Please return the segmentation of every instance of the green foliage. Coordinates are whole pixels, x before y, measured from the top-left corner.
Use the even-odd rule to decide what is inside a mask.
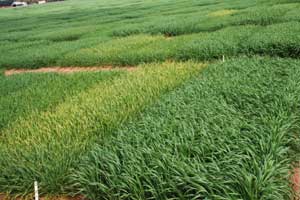
[[[120,74],[120,72],[95,72],[91,73],[81,73],[62,75],[52,73],[46,74],[32,74],[16,75],[8,77],[0,77],[0,119],[0,130],[12,123],[18,118],[25,117],[33,112],[39,112],[54,109],[59,104],[63,102],[66,98],[70,98],[75,95],[104,80],[108,80]]]
[[[1,192],[7,192],[17,194],[26,194],[31,193],[33,181],[38,179],[40,186],[40,190],[41,194],[61,194],[73,189],[69,183],[72,171],[81,161],[81,156],[85,155],[96,143],[100,142],[119,126],[132,116],[143,109],[147,105],[154,101],[161,94],[168,91],[177,86],[198,72],[204,66],[199,64],[189,63],[168,63],[161,65],[154,64],[147,66],[141,66],[136,71],[125,73],[118,78],[107,82],[101,82],[75,96],[70,97],[49,111],[39,112],[35,112],[17,120],[1,131],[0,150],[0,184]]]
[[[242,58],[219,64],[211,65],[196,78],[190,80],[183,86],[170,93],[163,96],[156,104],[151,106],[107,137],[94,147],[79,166],[74,171],[73,181],[79,192],[85,195],[90,199],[254,199],[289,199],[290,192],[288,172],[294,151],[289,146],[292,139],[299,138],[299,122],[300,116],[298,111],[300,90],[300,76],[299,61],[280,59],[258,58]]]
[[[294,57],[298,56],[297,46],[299,46],[296,33],[299,28],[299,20],[300,5],[298,1],[288,0],[256,1],[248,0],[240,1],[236,0],[220,1],[213,0],[197,1],[180,0],[175,3],[170,1],[146,1],[121,0],[103,1],[87,0],[83,3],[79,0],[73,0],[45,5],[35,5],[20,9],[6,9],[0,12],[0,27],[6,27],[0,30],[0,68],[32,68],[61,65],[72,66],[78,65],[82,66],[99,65],[134,65],[142,63],[170,60],[184,60],[188,59],[203,60],[212,60],[221,56],[235,56],[241,54],[260,54],[272,56]],[[269,43],[264,46],[253,46],[254,41],[244,43],[243,39],[235,42],[232,35],[247,34],[241,37],[247,39],[248,35],[244,29],[249,29],[249,25],[256,25],[259,33],[255,40],[259,41],[259,35],[270,34],[268,26],[278,26],[277,30],[281,30],[282,24],[289,24],[289,31],[284,34],[280,31],[272,32],[272,38],[285,37],[285,41],[288,40],[288,44],[280,43],[283,47]],[[160,38],[162,35],[171,40],[167,42],[162,39],[148,43],[150,38]],[[136,45],[132,43],[133,37],[136,41]],[[208,34],[208,41],[203,39]],[[273,51],[268,50],[270,44]],[[174,37],[174,36],[186,35],[182,37]],[[143,36],[135,36],[139,33]],[[282,50],[288,52],[282,54]],[[228,37],[230,42],[226,41]],[[124,45],[128,43],[128,47]]]
[[[139,35],[130,37],[111,40],[90,48],[81,49],[75,52],[71,52],[69,53],[59,61],[59,65],[70,65],[72,62],[76,65],[114,65],[136,65],[140,63],[152,62],[165,61],[169,56],[171,59],[171,54],[174,50],[173,47],[175,47],[172,43],[168,42],[164,37],[160,36],[153,36]]]
[[[31,194],[34,180],[39,182],[41,195],[74,194],[84,194],[90,199],[274,199],[289,199],[291,193],[288,182],[291,163],[299,158],[299,96],[300,72],[298,59],[300,55],[300,4],[298,0],[200,0],[84,0],[70,0],[62,2],[11,9],[1,9],[0,17],[0,191],[16,195]],[[133,66],[142,64],[137,69],[129,72],[82,73],[70,75],[44,74],[27,74],[5,77],[3,71],[9,68],[37,68],[45,66],[97,66],[102,65]],[[203,66],[195,61],[219,61],[225,55],[226,63],[212,64],[203,74],[191,79],[184,86],[176,88],[185,81],[196,75]],[[151,104],[161,96],[163,96],[155,105]],[[153,62],[158,64],[144,64]]]
[[[200,60],[208,60],[216,58],[220,58],[224,55],[228,57],[232,56],[247,55],[263,55],[298,58],[300,54],[300,38],[298,33],[300,30],[300,22],[289,22],[291,23],[286,23],[271,25],[266,27],[254,26],[244,26],[227,28],[192,40],[184,44],[183,47],[178,50],[175,57],[179,60],[195,59]]]
[[[224,56],[229,57],[234,57],[242,55],[262,55],[297,58],[300,54],[300,40],[299,36],[300,26],[299,22],[284,23],[276,24],[264,27],[253,25],[229,27],[210,33],[201,33],[168,38],[161,35],[155,36],[143,35],[131,36],[123,38],[118,38],[104,42],[91,48],[84,48],[77,51],[68,53],[60,60],[58,60],[59,65],[134,65],[146,62],[160,62],[166,60],[174,60],[179,61],[192,59],[202,61],[219,59]]]
[[[297,4],[290,4],[284,5],[278,4],[280,5],[276,5],[270,6],[270,5],[251,8],[250,9],[246,9],[238,13],[237,13],[233,16],[234,20],[234,24],[240,25],[244,25],[251,24],[260,25],[264,26],[273,24],[281,22],[288,22],[288,20],[287,19],[283,17],[286,13],[292,10],[295,10],[295,6],[299,5]]]
[[[278,5],[274,2],[275,5],[256,4],[256,5],[246,9],[238,10],[223,9],[219,10],[214,10],[220,8],[227,8],[227,6],[221,5],[211,5],[205,9],[191,15],[187,12],[185,15],[181,14],[174,15],[163,18],[156,19],[157,21],[143,25],[137,24],[127,26],[117,29],[113,32],[113,36],[126,36],[139,33],[150,34],[163,34],[167,36],[175,36],[185,34],[204,32],[210,32],[231,26],[240,25],[261,25],[265,26],[281,22],[290,22],[291,20],[295,21],[297,20],[286,16],[287,13],[294,13],[293,16],[298,16],[295,12],[299,12],[299,4],[288,4],[284,5],[280,4]]]
[[[262,30],[257,32],[247,39],[246,39],[245,43],[246,43],[249,50],[243,49],[247,51],[243,53],[247,54],[250,52],[253,54],[269,55],[273,56],[288,57],[299,58],[300,54],[300,35],[298,34],[300,30],[299,22],[290,22],[292,23],[287,23],[269,26]]]

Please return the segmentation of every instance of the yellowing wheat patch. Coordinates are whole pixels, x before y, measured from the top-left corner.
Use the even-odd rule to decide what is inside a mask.
[[[213,12],[209,13],[209,16],[216,17],[220,17],[230,15],[237,12],[237,10],[230,9],[226,9],[224,10],[220,10]]]

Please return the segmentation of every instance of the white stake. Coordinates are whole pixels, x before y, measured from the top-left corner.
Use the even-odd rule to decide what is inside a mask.
[[[38,182],[36,181],[34,181],[34,188],[35,196],[35,200],[39,200],[38,187]]]
[[[223,54],[222,59],[222,61],[225,62],[225,56]]]

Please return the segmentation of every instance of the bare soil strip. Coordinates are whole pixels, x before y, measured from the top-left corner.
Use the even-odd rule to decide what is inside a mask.
[[[87,199],[80,195],[79,195],[72,197],[68,196],[64,196],[48,197],[41,197],[40,200],[87,200]]]
[[[11,8],[13,7],[10,6],[0,6],[0,9]]]
[[[293,180],[291,180],[293,188],[294,194],[295,192],[294,196],[294,200],[300,200],[300,166],[296,168],[294,168],[293,173],[291,179]]]
[[[118,67],[107,66],[103,67],[48,67],[36,69],[11,69],[7,70],[4,72],[5,76],[8,76],[16,74],[29,73],[65,73],[63,74],[78,72],[84,72],[93,71],[91,72],[102,71],[121,70],[131,71],[137,69],[137,67],[130,66],[122,67]]]
[[[40,197],[40,200],[87,200],[84,196],[80,195],[78,195],[73,197],[69,196],[61,196],[45,197]],[[8,195],[2,194],[0,194],[0,200],[13,200],[11,199],[20,200],[33,199],[33,197],[32,196],[22,197],[15,197],[15,198]]]

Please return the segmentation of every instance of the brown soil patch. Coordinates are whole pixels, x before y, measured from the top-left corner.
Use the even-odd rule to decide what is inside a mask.
[[[6,199],[6,195],[2,194],[0,194],[0,200],[5,200]]]
[[[296,200],[300,200],[300,166],[297,166],[299,167],[294,168],[293,173],[291,179],[291,181],[294,193],[294,198],[292,199]]]
[[[165,34],[164,33],[164,38],[167,40],[172,40],[175,36],[171,34],[167,34],[169,33]]]
[[[87,200],[84,196],[80,195],[77,195],[73,197],[69,196],[59,196],[45,197],[41,197],[38,199],[43,200]],[[8,195],[2,194],[0,194],[0,200],[30,200],[35,198],[31,195],[26,197],[13,197]]]
[[[80,72],[84,72],[93,71],[91,72],[102,71],[121,70],[131,71],[136,69],[138,68],[130,66],[124,67],[117,67],[107,66],[105,67],[48,67],[36,69],[11,69],[7,70],[4,72],[5,76],[8,76],[16,74],[27,73],[69,73]]]
[[[79,195],[72,197],[68,196],[64,196],[50,197],[41,197],[40,200],[86,200],[86,198],[82,197],[84,196]]]

